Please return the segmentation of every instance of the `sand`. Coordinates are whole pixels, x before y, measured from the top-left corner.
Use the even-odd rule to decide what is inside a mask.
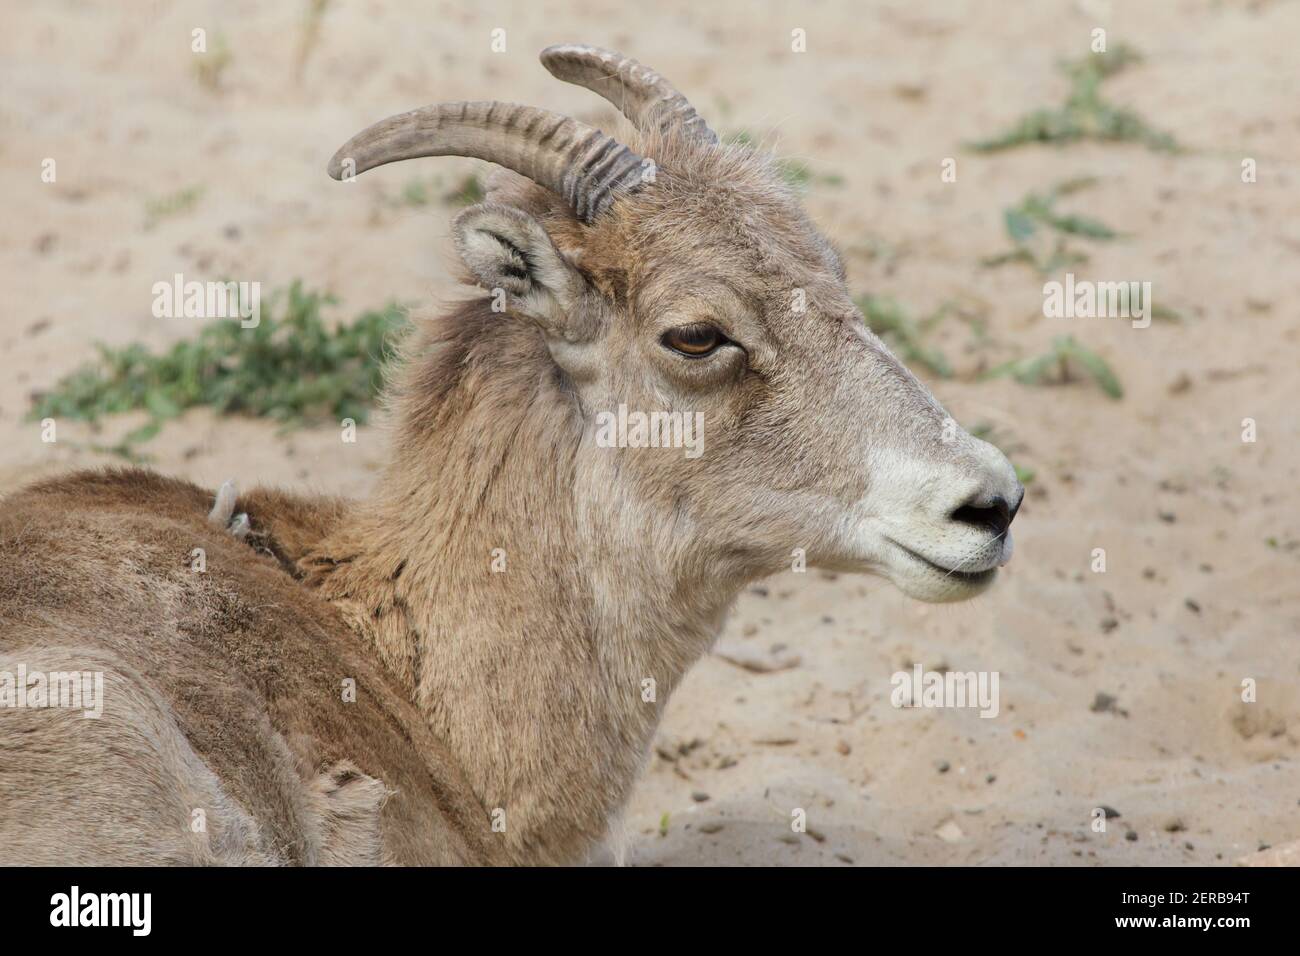
[[[454,296],[447,205],[405,206],[393,200],[417,178],[448,190],[476,163],[449,160],[385,167],[343,187],[325,178],[325,161],[346,137],[380,116],[440,99],[500,98],[542,105],[605,123],[611,114],[593,94],[554,82],[535,60],[543,45],[576,40],[623,49],[669,76],[722,131],[751,130],[781,153],[812,164],[808,210],[845,253],[853,290],[893,295],[919,317],[951,302],[987,323],[985,341],[957,316],[932,333],[956,367],[954,379],[926,379],[963,424],[987,423],[1013,460],[1036,473],[1015,529],[1018,553],[993,591],[963,606],[917,605],[878,579],[792,572],[743,595],[719,647],[734,659],[792,665],[757,673],[715,654],[698,665],[671,704],[645,775],[626,812],[620,858],[634,864],[1221,864],[1300,837],[1300,480],[1300,321],[1300,74],[1293,65],[1300,6],[1280,3],[1030,3],[830,3],[792,14],[775,5],[663,3],[411,4],[370,0],[328,10],[305,63],[299,57],[305,3],[38,3],[10,8],[0,40],[0,186],[6,227],[0,235],[0,493],[47,474],[114,461],[83,446],[141,423],[138,415],[111,422],[101,437],[67,421],[52,445],[24,417],[32,394],[92,357],[92,342],[165,344],[194,334],[199,320],[153,318],[150,287],[174,275],[258,279],[268,291],[298,278],[341,297],[341,317],[390,300],[424,303]],[[1137,330],[1121,319],[1045,319],[1040,277],[1023,265],[984,269],[979,260],[1006,247],[1001,211],[1031,191],[1086,174],[1098,182],[1067,205],[1123,229],[1123,240],[1094,244],[1080,277],[1145,279],[1180,318]],[[274,424],[197,412],[170,425],[146,447],[155,467],[215,487],[224,479],[363,495],[385,455],[381,431],[367,426],[354,446],[329,428],[280,433]],[[1057,60],[1084,55],[1095,26],[1147,56],[1103,88],[1189,147],[1181,156],[1118,143],[1028,147],[985,157],[960,147],[1065,94]],[[1051,388],[976,379],[982,368],[1042,350],[1060,334],[1072,334],[1111,362],[1126,395],[1114,402],[1085,380]],[[1001,713],[892,707],[890,675],[918,663],[929,670],[998,671]],[[223,37],[231,58],[214,90],[196,80],[193,28]],[[195,186],[202,191],[186,209],[151,218],[148,204]],[[808,53],[789,51],[793,28],[807,30]],[[506,29],[506,53],[490,52],[490,30]],[[1258,182],[1241,182],[1242,158],[1257,160]],[[957,182],[940,182],[944,158],[957,159]],[[1103,834],[1089,826],[1101,806],[1113,810]],[[57,182],[40,181],[44,158],[57,160]],[[1258,440],[1242,442],[1242,419],[1255,419]],[[1107,571],[1092,571],[1093,549],[1106,549]],[[1256,681],[1256,702],[1240,700],[1245,678]],[[806,811],[806,833],[791,831],[794,810]]]

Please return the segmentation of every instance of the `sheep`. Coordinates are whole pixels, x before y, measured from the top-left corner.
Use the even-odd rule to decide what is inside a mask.
[[[849,296],[843,264],[764,155],[721,140],[665,78],[616,53],[568,44],[543,51],[542,62],[557,78],[590,88],[620,108],[631,126],[621,140],[555,112],[494,102],[437,104],[383,120],[347,141],[328,166],[342,180],[393,160],[442,155],[473,156],[502,166],[484,201],[456,216],[452,238],[476,295],[415,325],[386,398],[393,417],[393,453],[371,497],[354,501],[224,485],[215,496],[192,484],[138,469],[83,472],[40,482],[9,496],[0,519],[0,673],[75,668],[104,675],[104,709],[95,721],[61,708],[0,708],[0,841],[9,863],[554,864],[587,860],[630,795],[666,705],[690,666],[710,648],[743,587],[798,563],[883,576],[918,600],[957,601],[985,590],[1011,552],[1010,526],[1024,492],[999,451],[959,429],[925,388],[867,328]],[[596,435],[618,413],[684,415],[700,423],[698,455],[623,428]]]

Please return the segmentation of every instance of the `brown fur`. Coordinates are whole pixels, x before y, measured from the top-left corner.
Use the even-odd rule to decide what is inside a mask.
[[[378,862],[373,831],[383,830],[385,860],[406,863],[488,862],[501,857],[457,767],[406,698],[362,652],[333,609],[304,591],[275,563],[205,522],[212,496],[192,485],[135,469],[78,474],[44,482],[5,499],[0,528],[0,668],[103,670],[106,676],[104,713],[98,720],[61,710],[0,710],[0,840],[7,862],[97,864]],[[359,797],[342,797],[332,776],[345,761],[356,765]],[[361,775],[381,780],[395,793],[384,803]],[[191,571],[192,549],[206,549],[206,573]],[[343,678],[357,681],[356,703],[342,702]],[[294,503],[307,521],[293,533],[307,533],[314,512],[302,501]],[[207,834],[191,832],[195,809],[205,813]]]
[[[979,589],[889,550],[873,528],[915,530],[917,546],[946,560],[995,562],[1000,542],[950,519],[954,508],[984,487],[1012,497],[1016,482],[1004,458],[965,434],[940,441],[944,411],[865,328],[847,293],[840,261],[763,159],[746,149],[624,133],[634,149],[659,163],[657,182],[626,197],[587,227],[554,195],[509,173],[498,176],[487,199],[461,221],[539,239],[527,256],[560,308],[524,296],[501,315],[483,297],[418,322],[391,390],[394,456],[371,499],[353,504],[258,489],[237,499],[252,528],[243,542],[206,520],[213,496],[192,485],[136,470],[80,474],[36,485],[6,499],[0,512],[0,666],[102,668],[110,680],[100,721],[49,711],[0,711],[0,845],[20,862],[548,863],[582,861],[628,797],[670,694],[714,639],[735,596],[748,581],[787,568],[794,547],[813,565],[886,574],[927,599],[951,599]],[[685,462],[679,450],[593,447],[592,415],[623,400],[636,409],[698,408],[708,421],[708,454]],[[666,323],[714,322],[745,349],[702,363],[675,357],[659,344]],[[471,279],[483,283],[497,248],[490,242],[469,248]],[[207,571],[190,570],[192,549],[206,549]],[[191,832],[193,810],[206,811],[207,834]],[[357,702],[342,701],[341,682],[356,679]],[[791,313],[793,289],[807,295],[807,310]]]

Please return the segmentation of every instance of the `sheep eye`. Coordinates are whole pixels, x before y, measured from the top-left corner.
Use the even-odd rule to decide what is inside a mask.
[[[661,340],[664,346],[685,356],[695,358],[702,357],[711,354],[728,341],[714,326],[704,323],[690,325],[673,328],[665,332]]]

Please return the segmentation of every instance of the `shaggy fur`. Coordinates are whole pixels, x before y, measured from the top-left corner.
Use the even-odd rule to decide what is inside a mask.
[[[910,592],[934,601],[969,595],[986,585],[1002,546],[984,530],[953,522],[953,509],[985,488],[1016,500],[1014,475],[998,453],[960,432],[941,440],[946,416],[926,390],[863,326],[845,288],[842,264],[764,160],[746,148],[623,131],[630,146],[659,165],[656,182],[618,199],[606,215],[584,226],[557,196],[509,173],[496,176],[485,205],[463,213],[456,234],[473,282],[518,290],[502,314],[487,295],[418,321],[389,392],[394,456],[371,499],[353,503],[258,489],[234,499],[140,470],[80,473],[14,493],[0,509],[0,668],[103,670],[107,686],[102,719],[56,710],[0,710],[0,845],[6,863],[560,863],[584,860],[628,797],[670,694],[715,638],[730,605],[745,583],[788,567],[795,548],[813,565],[886,574]],[[706,454],[687,461],[679,449],[596,447],[592,417],[623,402],[636,409],[679,409],[704,414]],[[704,361],[681,358],[659,344],[664,329],[700,321],[717,324],[735,344]],[[980,584],[933,566],[980,561]],[[900,539],[933,556],[927,563],[890,543]],[[246,537],[235,538],[226,522],[247,515]],[[204,549],[206,570],[194,570],[194,549]]]
[[[105,673],[103,716],[86,720],[78,710],[0,709],[0,842],[6,863],[55,864],[400,862],[405,863],[487,862],[501,857],[461,772],[410,701],[358,646],[335,610],[305,592],[275,559],[254,552],[205,520],[212,496],[192,485],[139,470],[114,470],[45,481],[6,499],[0,522],[0,671],[96,670]],[[206,551],[206,572],[192,570],[194,548]],[[356,703],[345,703],[343,680],[356,681]],[[248,504],[279,503],[279,495],[252,495]],[[332,511],[297,502],[304,516]],[[206,819],[196,833],[194,810]]]

